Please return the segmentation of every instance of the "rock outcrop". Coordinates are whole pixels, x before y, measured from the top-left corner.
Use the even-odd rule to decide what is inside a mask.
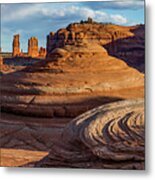
[[[62,167],[85,168],[91,168],[130,169],[144,169],[145,149],[145,145],[144,112],[144,104],[143,100],[129,100],[113,103],[107,104],[91,110],[81,115],[70,122],[64,129],[60,137],[51,148],[50,154],[39,162],[35,163],[35,166],[40,167]]]
[[[18,34],[16,35],[14,35],[13,42],[12,47],[13,45],[13,55],[12,53],[13,57],[15,57],[20,55],[20,39],[19,41],[20,35]]]
[[[62,48],[57,48],[52,51],[47,60],[39,62],[18,72],[8,74],[0,80],[4,86],[1,86],[1,106],[3,111],[26,115],[46,117],[74,117],[92,108],[102,104],[124,98],[128,98],[143,97],[144,89],[144,75],[132,68],[128,67],[126,63],[114,57],[108,55],[107,51],[101,45],[85,42],[76,43],[76,45],[67,45]]]
[[[46,56],[46,48],[40,47],[39,52],[39,57],[45,58]]]
[[[0,67],[4,66],[3,65],[3,58],[4,57],[0,56]]]
[[[94,22],[90,20],[89,21],[85,21],[80,23],[75,23],[71,24],[66,28],[61,29],[59,30],[55,33],[51,32],[47,37],[47,55],[55,48],[61,48],[66,45],[69,45],[76,44],[77,41],[85,40],[89,42],[90,43],[96,43],[100,45],[105,47],[110,55],[117,57],[124,60],[127,64],[133,67],[138,69],[139,71],[144,72],[144,64],[145,56],[144,58],[145,46],[144,25],[128,26],[122,26],[111,24],[103,24]]]
[[[28,56],[34,57],[38,57],[39,53],[38,48],[38,39],[35,37],[31,37],[28,41]]]

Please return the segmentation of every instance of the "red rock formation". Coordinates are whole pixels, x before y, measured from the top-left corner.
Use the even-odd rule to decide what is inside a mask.
[[[47,37],[47,45],[46,43],[47,48],[46,49],[48,54],[51,50],[51,46],[52,47],[55,41],[56,36],[54,39],[54,35],[55,33],[54,32],[50,32],[50,33]]]
[[[46,56],[46,48],[40,47],[39,52],[39,57],[45,58]]]
[[[131,26],[127,27],[125,26],[121,26],[110,24],[102,24],[94,22],[92,21],[94,20],[88,19],[90,20],[80,23],[75,23],[71,24],[66,28],[58,30],[55,34],[53,33],[48,36],[47,41],[47,56],[53,49],[58,47],[62,47],[65,45],[77,44],[75,43],[79,40],[89,41],[87,42],[90,43],[96,43],[100,45],[105,47],[111,55],[119,58],[124,60],[126,62],[133,67],[137,68],[139,70],[144,72],[144,47],[145,49],[144,42],[144,27],[143,25]]]
[[[14,58],[15,56],[19,56],[20,54],[20,40],[19,42],[20,35],[18,34],[16,35],[14,35],[13,42],[13,54]]]
[[[47,38],[47,47],[48,55],[46,61],[41,61],[34,64],[19,71],[13,72],[1,77],[1,84],[0,88],[1,94],[0,98],[3,117],[1,118],[0,147],[5,148],[29,149],[50,152],[48,156],[39,162],[32,165],[42,167],[51,166],[55,166],[87,168],[111,168],[134,169],[144,169],[144,109],[142,100],[117,102],[116,103],[95,108],[100,105],[119,100],[144,97],[144,75],[121,60],[108,54],[110,52],[114,53],[118,50],[116,46],[117,42],[120,38],[122,42],[120,48],[122,53],[124,53],[123,42],[124,37],[132,48],[134,48],[143,41],[142,35],[143,30],[139,30],[134,27],[124,27],[113,25],[105,25],[93,22],[84,22],[81,24],[72,24],[65,29],[61,29],[55,33],[51,33]],[[15,151],[6,151],[12,157],[7,159],[5,153],[1,161],[21,165],[30,162],[28,159],[32,160],[31,153],[17,152],[25,156],[18,164],[19,158],[14,155]],[[108,51],[103,46],[107,46]],[[37,155],[38,152],[33,152]],[[83,114],[76,118],[80,114]],[[40,159],[36,158],[36,161]]]
[[[0,56],[0,71],[2,69],[3,63],[3,57]]]
[[[89,109],[114,99],[123,98],[143,97],[144,87],[144,75],[140,73],[136,70],[127,66],[126,63],[118,59],[108,55],[107,51],[104,48],[97,44],[80,41],[79,44],[73,45],[66,45],[62,48],[56,48],[49,55],[48,60],[40,62],[19,72],[2,77],[3,86],[1,88],[2,96],[1,94],[2,109],[13,112],[38,116],[55,117],[53,116],[62,117],[74,117]]]
[[[35,37],[31,37],[28,41],[28,56],[34,57],[38,57],[39,54],[38,49],[38,39]]]

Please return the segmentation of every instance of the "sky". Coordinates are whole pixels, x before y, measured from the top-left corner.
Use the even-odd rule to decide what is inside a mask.
[[[1,4],[1,47],[4,52],[12,52],[12,42],[14,34],[20,34],[20,46],[23,51],[27,52],[27,48],[28,40],[30,37],[34,36],[38,37],[39,41],[39,46],[46,47],[46,36],[52,31],[56,31],[60,28],[65,28],[69,24],[73,22],[80,22],[81,20],[85,20],[89,17],[93,18],[94,21],[101,22],[109,22],[121,25],[126,25],[124,26],[139,24],[144,24],[144,0],[125,0],[119,1],[115,0],[110,2],[106,1],[90,2],[71,2],[65,3],[67,2],[55,3],[29,3],[23,4],[25,3],[17,4]]]

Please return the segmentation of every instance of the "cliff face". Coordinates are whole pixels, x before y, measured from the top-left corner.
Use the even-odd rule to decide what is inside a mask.
[[[86,41],[89,43],[96,43],[106,48],[109,54],[124,60],[126,63],[135,68],[136,68],[141,71],[144,72],[144,47],[145,49],[144,43],[145,39],[144,38],[144,26],[142,25],[132,26],[128,27],[115,25],[111,24],[105,24],[95,23],[91,22],[93,23],[77,23],[71,24],[66,28],[61,29],[59,30],[55,33],[51,32],[47,37],[47,57],[53,49],[58,47],[62,47],[65,45],[76,45],[77,42],[82,41]]]

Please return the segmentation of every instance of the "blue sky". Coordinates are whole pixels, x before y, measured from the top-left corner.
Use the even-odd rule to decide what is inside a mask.
[[[60,28],[66,27],[70,23],[74,22],[78,22],[81,20],[85,20],[89,17],[92,17],[95,21],[102,22],[111,22],[116,24],[125,25],[133,25],[137,24],[144,23],[144,0],[129,0],[131,1],[126,0],[118,1],[117,0],[110,2],[81,2],[59,3],[41,3],[35,4],[37,3],[31,4],[1,4],[1,46],[4,51],[12,51],[12,40],[14,34],[19,33],[20,35],[21,48],[23,51],[27,51],[27,43],[28,39],[32,36],[38,37],[39,41],[39,46],[46,47],[46,37],[49,32],[58,30]]]

